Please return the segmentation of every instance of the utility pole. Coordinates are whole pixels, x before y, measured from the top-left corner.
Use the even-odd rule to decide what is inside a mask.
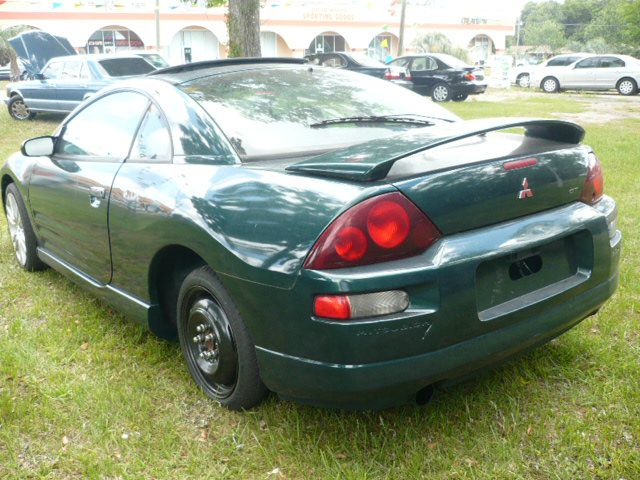
[[[404,52],[404,42],[405,26],[405,22],[406,6],[407,0],[402,0],[401,9],[400,28],[399,33],[398,52],[398,56],[402,56]]]
[[[155,18],[156,40],[156,50],[159,51],[161,47],[160,42],[160,0],[156,0],[155,5]]]

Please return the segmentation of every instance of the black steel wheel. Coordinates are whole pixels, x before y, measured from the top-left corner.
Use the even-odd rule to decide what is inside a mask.
[[[35,117],[35,113],[30,110],[24,101],[24,99],[18,95],[13,95],[10,99],[8,103],[8,109],[9,113],[14,119],[22,121],[31,119]]]
[[[232,410],[249,409],[262,401],[268,392],[260,378],[257,363],[254,344],[235,304],[213,271],[208,267],[201,267],[190,273],[183,282],[178,298],[178,335],[182,351],[191,375],[206,395]]]

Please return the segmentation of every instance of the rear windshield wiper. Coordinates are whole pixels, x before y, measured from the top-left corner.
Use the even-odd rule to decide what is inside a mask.
[[[325,120],[315,123],[309,125],[310,128],[319,128],[330,125],[352,123],[401,123],[428,126],[436,125],[435,123],[429,120],[411,116],[393,115],[382,115],[380,116],[361,116],[345,117]]]

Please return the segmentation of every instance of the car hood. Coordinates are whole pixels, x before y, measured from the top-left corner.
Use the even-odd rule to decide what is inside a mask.
[[[40,31],[26,31],[10,39],[9,42],[14,49],[17,56],[23,64],[25,69],[30,75],[34,75],[40,72],[51,58],[77,54],[70,43],[66,38],[52,35],[46,32]]]

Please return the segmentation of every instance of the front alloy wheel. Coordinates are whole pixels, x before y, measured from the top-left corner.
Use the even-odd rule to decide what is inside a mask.
[[[28,107],[22,98],[18,95],[14,95],[9,101],[8,107],[10,115],[15,119],[20,121],[32,119],[35,115]]]
[[[9,232],[14,249],[16,257],[20,265],[24,268],[27,256],[26,247],[26,240],[22,217],[18,205],[16,198],[13,192],[8,192],[6,196],[6,214]]]
[[[522,88],[528,88],[530,85],[530,75],[528,74],[522,74],[518,76],[517,81],[518,86]]]
[[[37,251],[37,240],[28,215],[27,210],[20,192],[14,183],[10,183],[6,189],[4,200],[4,206],[9,233],[17,261],[22,268],[28,271],[33,271],[45,269],[46,265],[38,258]]]

